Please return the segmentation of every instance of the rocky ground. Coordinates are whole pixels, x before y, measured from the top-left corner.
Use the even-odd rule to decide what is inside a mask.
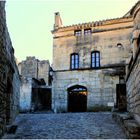
[[[110,139],[122,139],[126,138],[122,130],[112,119],[112,114],[108,112],[100,112],[98,113],[67,113],[55,114],[51,113],[47,114],[20,114],[17,118],[14,124],[14,125],[18,125],[17,129],[15,134],[7,134],[2,138],[11,139],[9,138],[18,139],[37,139],[60,139],[58,138],[65,139],[95,139],[99,138]]]

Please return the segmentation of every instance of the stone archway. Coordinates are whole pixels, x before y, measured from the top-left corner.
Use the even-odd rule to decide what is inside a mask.
[[[87,110],[87,88],[83,86],[79,85],[74,85],[76,86],[73,86],[67,89],[68,93],[68,112],[86,112]]]

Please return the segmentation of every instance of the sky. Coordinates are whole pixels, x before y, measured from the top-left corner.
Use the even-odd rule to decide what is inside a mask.
[[[51,64],[52,62],[53,39],[52,33],[51,35],[51,30],[53,30],[54,20],[54,12],[60,12],[61,19],[64,26],[82,23],[102,20],[120,17],[126,14],[138,0],[7,0],[6,5],[6,14],[7,24],[10,35],[12,42],[12,44],[15,50],[15,56],[19,62],[26,59],[27,56],[34,56],[40,60],[49,60]]]

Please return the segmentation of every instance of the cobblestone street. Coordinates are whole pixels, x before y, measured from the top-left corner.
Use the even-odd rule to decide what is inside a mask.
[[[121,139],[125,138],[125,136],[121,129],[112,119],[112,114],[108,112],[102,112],[100,113],[72,113],[52,114],[20,114],[17,118],[14,124],[18,125],[18,127],[15,134],[7,134],[2,138],[8,138],[19,139],[23,138],[25,139],[36,138],[41,139],[39,138],[50,139],[60,139],[58,138],[65,139],[74,139],[72,138],[79,139],[91,139],[100,138],[117,139]]]

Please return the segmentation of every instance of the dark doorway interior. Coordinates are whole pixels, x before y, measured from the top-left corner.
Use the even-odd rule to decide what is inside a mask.
[[[117,107],[119,111],[126,111],[127,107],[126,96],[126,84],[117,84],[116,87],[116,107]]]
[[[38,110],[42,111],[43,110],[51,110],[51,89],[47,88],[32,88],[32,105],[34,109],[34,110]]]
[[[87,110],[87,88],[83,86],[78,85],[74,85],[76,86],[73,86],[69,88],[68,89],[68,112],[86,112]]]
[[[9,124],[10,124],[11,120],[11,108],[12,110],[11,105],[12,92],[13,92],[12,84],[8,78],[7,82],[7,86],[6,91],[7,95],[6,93],[6,123]]]

